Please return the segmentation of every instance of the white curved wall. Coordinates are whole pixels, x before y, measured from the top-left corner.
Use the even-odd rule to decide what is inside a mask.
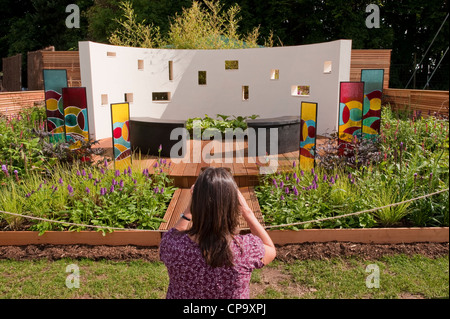
[[[82,85],[86,87],[87,91],[91,136],[95,139],[111,137],[111,126],[110,103],[124,103],[124,93],[133,93],[133,101],[130,105],[130,117],[148,117],[185,120],[191,117],[221,114],[241,116],[256,114],[263,118],[291,115],[299,116],[301,101],[317,102],[319,106],[318,119],[318,134],[336,132],[339,100],[339,83],[350,79],[351,40],[339,40],[331,42],[299,46],[249,49],[219,50],[181,50],[120,47],[90,42],[79,42]],[[310,85],[310,96],[291,96],[291,88],[295,85]],[[171,102],[152,102],[152,92],[171,92]],[[239,70],[225,70],[225,60],[239,60]],[[207,71],[207,85],[198,85],[198,71]],[[244,102],[242,98],[243,85],[249,86],[249,99]],[[332,73],[324,73],[324,61],[332,61]],[[279,69],[279,80],[270,80],[271,69]],[[169,80],[169,61],[173,61],[173,80]],[[108,96],[108,104],[102,105],[102,94]],[[143,70],[138,70],[138,60],[143,60]],[[108,56],[106,52],[115,52],[115,57]]]

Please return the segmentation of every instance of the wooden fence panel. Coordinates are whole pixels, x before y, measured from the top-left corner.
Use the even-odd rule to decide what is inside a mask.
[[[44,90],[43,76],[42,69],[63,69],[67,70],[68,86],[71,87],[81,87],[81,78],[79,56],[79,51],[56,51],[40,50],[42,51],[28,52],[28,90]]]
[[[3,67],[3,78],[2,83],[4,91],[20,91],[22,87],[21,78],[22,78],[21,74],[22,66],[22,54],[18,54],[13,56],[2,59]]]
[[[435,112],[440,114],[449,115],[449,91],[416,90],[404,89],[394,89],[390,88],[384,90],[383,99],[383,105],[388,103],[395,109],[403,109],[407,108],[411,110],[420,111],[425,115],[429,113],[433,114]]]
[[[383,88],[388,88],[389,86],[390,67],[391,61],[391,50],[378,50],[352,50],[351,63],[350,77],[350,81],[361,81],[361,69],[384,69],[384,77]]]
[[[0,93],[0,115],[9,117],[16,116],[19,112],[25,108],[29,107],[33,107],[35,105],[40,104],[44,105],[44,93],[43,89],[38,91],[26,91],[8,92],[4,92]]]

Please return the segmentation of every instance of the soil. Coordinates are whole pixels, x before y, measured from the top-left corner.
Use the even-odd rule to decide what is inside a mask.
[[[309,259],[320,260],[335,258],[344,258],[354,256],[364,260],[376,260],[384,256],[388,256],[400,254],[411,255],[419,254],[430,258],[434,258],[442,256],[448,256],[449,252],[449,243],[422,243],[400,244],[370,244],[339,242],[329,242],[325,243],[309,243],[286,245],[277,247],[277,255],[276,259],[285,262],[291,262],[297,260],[305,260]],[[159,254],[158,247],[120,246],[100,246],[78,245],[27,245],[25,246],[0,246],[0,259],[21,260],[30,260],[41,259],[56,260],[64,258],[77,259],[85,258],[95,260],[131,261],[132,260],[159,261]]]

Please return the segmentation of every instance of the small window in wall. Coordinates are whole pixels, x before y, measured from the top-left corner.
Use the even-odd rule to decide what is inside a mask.
[[[239,67],[239,61],[237,60],[226,60],[225,63],[225,69],[228,70],[237,70]]]
[[[324,71],[322,71],[326,74],[330,74],[332,70],[332,61],[325,61],[324,64]]]
[[[301,86],[295,85],[291,87],[291,95],[294,96],[309,96],[310,94],[310,86],[303,85]]]
[[[247,101],[249,98],[249,86],[242,86],[242,97],[243,101]]]
[[[124,97],[125,102],[132,103],[133,101],[133,93],[126,93],[125,92]]]
[[[107,52],[107,56],[110,57],[116,57],[116,52]]]
[[[272,68],[271,73],[270,79],[273,80],[279,80],[279,69],[273,69]]]
[[[152,100],[155,101],[170,101],[171,96],[170,92],[153,92],[152,95]]]
[[[144,60],[138,59],[138,70],[144,70]]]
[[[207,72],[205,71],[198,71],[198,84],[201,85],[206,85],[207,83]]]
[[[108,105],[108,95],[106,94],[101,94],[101,105]]]
[[[173,61],[169,61],[168,63],[169,75],[169,80],[172,81],[173,79]]]

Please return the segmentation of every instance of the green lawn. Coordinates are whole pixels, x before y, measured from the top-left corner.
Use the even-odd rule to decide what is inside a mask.
[[[310,298],[327,299],[350,298],[449,298],[449,256],[432,259],[417,255],[412,257],[398,255],[373,261],[366,261],[355,258],[343,259],[298,261],[290,263],[276,261],[268,267],[255,271],[252,276],[253,298]],[[168,283],[168,276],[165,266],[159,262],[146,262],[142,261],[122,262],[62,259],[57,261],[40,260],[32,261],[22,261],[0,260],[0,296],[7,299],[16,298],[86,298],[151,299],[164,298]],[[379,288],[366,288],[366,278],[371,274],[365,271],[368,264],[377,264],[380,274]],[[67,288],[65,279],[72,274],[66,271],[66,266],[75,264],[79,270],[79,288]],[[69,285],[75,281],[68,280]]]

